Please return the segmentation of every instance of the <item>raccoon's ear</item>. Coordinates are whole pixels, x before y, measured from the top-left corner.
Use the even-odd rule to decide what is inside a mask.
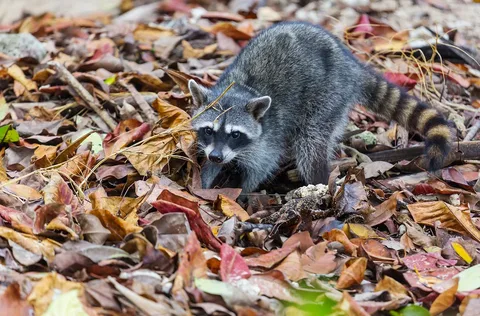
[[[207,89],[202,86],[198,85],[194,80],[190,79],[188,82],[188,86],[193,99],[195,105],[200,106],[205,102],[206,98],[206,93]]]
[[[262,96],[262,97],[251,99],[246,106],[247,111],[251,113],[256,120],[258,120],[263,117],[269,108],[271,103],[271,98],[268,96]]]

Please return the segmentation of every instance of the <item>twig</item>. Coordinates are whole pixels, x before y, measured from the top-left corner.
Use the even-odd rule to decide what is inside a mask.
[[[117,124],[112,118],[101,106],[98,102],[80,83],[64,66],[57,62],[52,61],[47,63],[48,65],[54,67],[57,72],[62,80],[75,90],[75,91],[81,98],[95,113],[99,115],[106,124],[111,130],[114,130]]]
[[[140,109],[147,123],[151,124],[153,126],[156,122],[158,120],[158,116],[152,108],[145,99],[132,84],[127,84],[121,81],[120,80],[120,84],[126,87],[130,93],[131,93],[133,98]]]
[[[472,126],[467,134],[464,139],[464,141],[470,141],[475,137],[478,132],[480,128],[480,120],[477,120],[475,124]]]

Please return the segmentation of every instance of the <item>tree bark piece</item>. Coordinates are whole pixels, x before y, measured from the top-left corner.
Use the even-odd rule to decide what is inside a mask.
[[[112,131],[116,128],[117,123],[113,119],[106,110],[102,109],[101,105],[98,102],[81,84],[64,66],[57,62],[49,62],[48,65],[53,67],[59,75],[61,80],[67,83],[71,87],[75,90],[75,91],[80,97],[106,124]]]
[[[445,160],[444,166],[447,166],[455,161],[480,159],[480,141],[466,141],[462,142],[455,142],[452,146],[452,150]],[[400,149],[389,150],[372,153],[368,155],[372,161],[384,161],[394,163],[403,160],[411,160],[424,154],[424,146],[418,146],[416,147],[412,147]]]

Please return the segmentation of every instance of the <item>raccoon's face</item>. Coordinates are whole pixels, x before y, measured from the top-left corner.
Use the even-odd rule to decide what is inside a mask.
[[[260,137],[262,133],[262,128],[261,119],[267,111],[270,106],[271,100],[268,96],[250,98],[251,92],[248,91],[244,93],[235,92],[231,93],[227,92],[215,106],[205,109],[218,95],[190,80],[189,86],[194,102],[198,107],[193,120],[192,125],[197,134],[198,145],[208,159],[214,163],[223,164],[230,163],[235,157],[240,158],[242,154],[251,150],[248,147]]]

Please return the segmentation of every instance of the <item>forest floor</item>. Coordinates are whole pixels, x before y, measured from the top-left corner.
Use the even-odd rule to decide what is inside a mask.
[[[54,15],[53,2],[43,1],[41,7],[19,0],[0,15],[0,157],[0,315],[168,315],[477,315],[480,307],[480,132],[480,32],[480,2],[452,0],[309,1],[257,0],[207,1],[165,0],[86,1],[84,7],[65,0]],[[244,196],[239,188],[201,189],[199,178],[201,167],[195,155],[196,136],[190,128],[192,104],[187,82],[191,79],[211,87],[231,61],[258,31],[284,20],[302,20],[321,25],[340,38],[358,58],[374,67],[388,79],[439,109],[456,126],[457,140],[444,168],[433,174],[424,169],[422,137],[394,123],[382,120],[359,104],[350,114],[350,123],[332,166],[328,185],[303,186],[291,164],[258,192]]]

